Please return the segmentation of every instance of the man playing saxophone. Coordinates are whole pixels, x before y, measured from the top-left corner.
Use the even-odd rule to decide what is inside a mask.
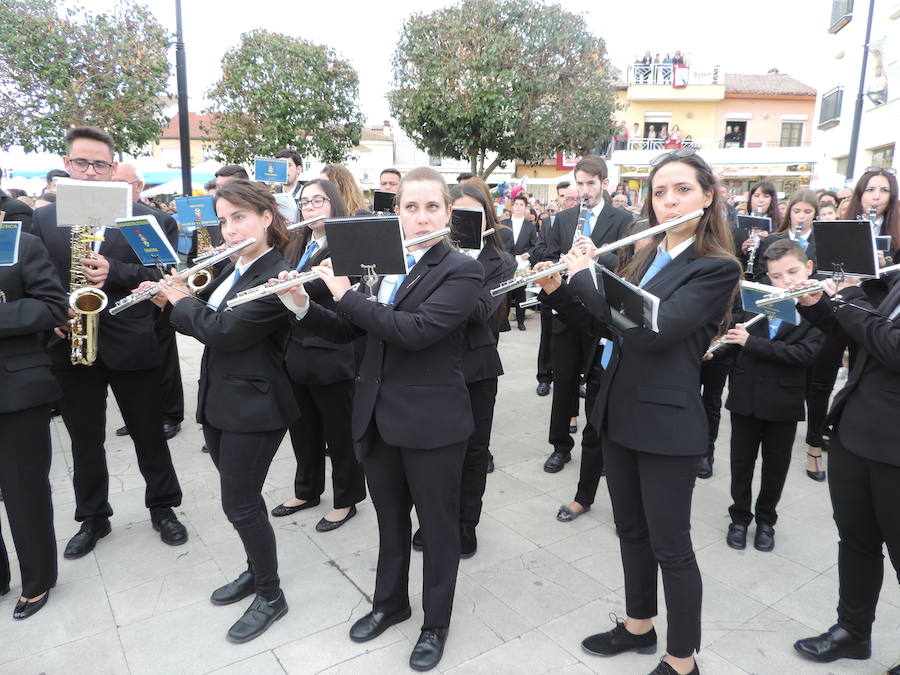
[[[69,325],[55,329],[60,340],[50,347],[53,371],[64,393],[58,405],[71,439],[74,469],[75,517],[82,527],[65,548],[65,558],[78,558],[92,551],[97,541],[110,532],[109,476],[104,445],[105,437],[107,388],[111,388],[133,440],[140,469],[146,483],[145,503],[150,512],[151,523],[166,544],[177,545],[187,541],[187,533],[172,509],[181,503],[181,492],[163,432],[160,374],[161,359],[153,322],[153,308],[148,302],[111,319],[107,309],[142,281],[160,279],[160,273],[154,267],[144,267],[119,231],[113,228],[58,227],[55,203],[36,210],[32,232],[44,241],[62,285],[72,292],[70,274],[73,266],[81,266],[74,276],[83,293],[107,295],[108,305],[94,316],[94,329],[82,333],[78,359],[66,335]],[[74,127],[68,131],[64,165],[74,179],[88,181],[112,181],[116,167],[113,139],[102,130],[91,127]],[[134,215],[146,215],[152,211],[141,204],[133,204]],[[174,244],[177,230],[165,233]],[[85,247],[73,255],[73,245]]]

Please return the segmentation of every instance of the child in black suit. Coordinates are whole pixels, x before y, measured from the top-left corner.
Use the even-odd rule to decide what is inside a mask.
[[[806,371],[824,342],[824,335],[803,318],[797,326],[768,318],[747,330],[741,322],[723,336],[728,344],[740,347],[740,351],[731,369],[729,391],[726,407],[731,413],[731,492],[734,503],[728,508],[731,518],[727,538],[728,545],[736,549],[745,549],[748,526],[755,517],[757,524],[754,545],[760,552],[774,549],[774,528],[777,518],[776,508],[787,476],[798,421],[803,420]],[[814,266],[800,245],[789,239],[783,239],[769,246],[765,254],[770,279],[775,286],[785,289],[808,278]],[[751,483],[760,445],[762,449],[762,481],[754,512],[751,508]]]

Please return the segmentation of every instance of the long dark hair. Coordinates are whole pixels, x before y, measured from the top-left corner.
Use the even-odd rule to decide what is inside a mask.
[[[752,185],[748,193],[747,205],[748,215],[754,215],[752,207],[752,197],[755,192],[759,191],[770,196],[770,203],[767,211],[761,215],[771,218],[772,223],[775,224],[779,222],[780,218],[778,211],[778,200],[777,191],[773,183],[769,181],[761,181]]]
[[[242,179],[232,179],[218,188],[214,197],[214,204],[223,199],[233,204],[243,206],[261,216],[266,212],[270,213],[272,220],[266,231],[267,235],[267,242],[270,247],[281,248],[288,240],[288,233],[286,229],[286,221],[279,211],[278,206],[272,194],[263,183]]]
[[[791,197],[787,205],[784,217],[781,223],[773,233],[781,233],[790,231],[791,223],[791,208],[798,203],[808,203],[813,207],[814,211],[813,218],[815,219],[818,215],[818,197],[814,191],[808,190],[797,190]]]
[[[485,217],[485,228],[488,229],[494,228],[494,232],[485,239],[485,242],[490,242],[499,252],[504,250],[503,244],[499,234],[499,225],[493,207],[492,202],[487,200],[482,189],[475,184],[467,182],[455,185],[450,189],[450,200],[451,206],[456,200],[466,196],[478,201],[484,211]]]
[[[305,183],[299,195],[298,202],[308,186],[318,186],[329,200],[332,218],[346,217],[348,214],[346,205],[338,188],[330,181],[323,179],[313,179]],[[296,266],[312,236],[312,230],[308,226],[297,231],[289,232],[290,239],[282,250],[282,257],[292,266]],[[302,221],[302,212],[299,217]]]
[[[654,211],[652,201],[653,181],[657,172],[664,166],[673,162],[680,162],[694,169],[696,178],[702,190],[707,193],[711,193],[712,201],[700,218],[696,228],[693,247],[698,257],[713,257],[730,259],[739,267],[739,263],[733,254],[733,241],[730,229],[723,218],[722,207],[716,176],[705,161],[698,154],[675,151],[664,155],[651,169],[648,179],[651,197],[644,202],[650,228],[658,225],[659,221]],[[621,270],[621,276],[632,283],[638,284],[651,263],[657,246],[646,246],[635,254],[632,258]],[[666,235],[661,233],[654,240],[657,244]]]
[[[891,236],[891,246],[892,250],[900,249],[900,217],[898,217],[898,183],[895,175],[880,169],[865,172],[859,179],[854,189],[850,204],[850,218],[865,217],[861,203],[861,198],[871,179],[876,176],[881,175],[888,180],[890,191],[890,199],[883,215],[883,230]]]

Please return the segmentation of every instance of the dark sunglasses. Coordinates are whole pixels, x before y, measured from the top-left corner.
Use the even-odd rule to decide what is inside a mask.
[[[695,155],[697,151],[693,148],[681,148],[663,153],[653,158],[649,163],[651,167],[655,167],[665,160],[683,159]]]

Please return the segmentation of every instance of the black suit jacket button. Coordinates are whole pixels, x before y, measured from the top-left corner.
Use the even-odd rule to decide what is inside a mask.
[[[381,380],[381,378],[379,377],[375,379],[375,382],[380,384]]]

